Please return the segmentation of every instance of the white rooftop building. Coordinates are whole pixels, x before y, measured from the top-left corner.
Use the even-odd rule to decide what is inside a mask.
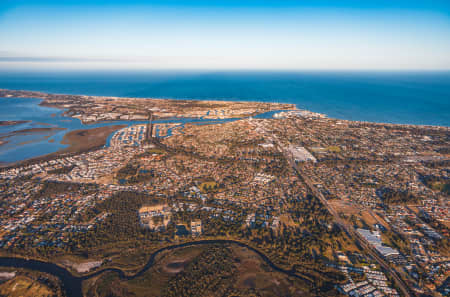
[[[304,162],[311,161],[315,163],[317,161],[315,157],[306,149],[303,147],[299,146],[295,146],[291,145],[288,149],[294,158],[296,162]]]
[[[391,256],[394,255],[399,255],[400,253],[396,250],[388,246],[386,246],[382,244],[381,235],[379,231],[378,230],[373,232],[369,230],[363,229],[357,229],[358,233],[365,238],[368,242],[374,246],[377,251],[385,257]]]

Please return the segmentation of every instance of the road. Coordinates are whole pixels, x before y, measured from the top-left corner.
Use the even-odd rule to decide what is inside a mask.
[[[391,268],[373,247],[356,231],[352,225],[348,224],[341,218],[337,212],[328,202],[320,190],[319,191],[309,177],[298,165],[295,161],[291,153],[282,145],[277,136],[272,133],[269,137],[277,147],[279,151],[283,153],[289,163],[300,177],[302,178],[310,190],[323,204],[334,218],[335,222],[341,227],[352,240],[365,250],[365,252],[371,256],[394,281],[396,285],[401,291],[403,295],[409,297],[413,296],[407,286],[395,270]],[[268,132],[262,124],[263,123],[253,121],[252,123],[266,132]]]
[[[396,286],[401,290],[404,296],[412,296],[409,290],[406,285],[394,269],[392,269],[378,253],[354,228],[354,227],[344,222],[334,208],[331,206],[323,195],[315,186],[306,174],[300,169],[298,165],[293,162],[293,167],[299,175],[305,182],[310,189],[313,194],[317,197],[333,216],[335,221],[347,234],[353,240],[367,252],[367,254],[371,255],[386,272],[392,277],[395,282]]]

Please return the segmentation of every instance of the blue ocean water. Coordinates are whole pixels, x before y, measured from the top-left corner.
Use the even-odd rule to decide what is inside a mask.
[[[300,108],[327,114],[328,116],[342,119],[392,123],[438,125],[450,126],[450,72],[288,72],[171,72],[104,72],[10,73],[0,72],[0,88],[33,90],[56,93],[137,97],[155,97],[159,98],[235,100],[294,103]]]

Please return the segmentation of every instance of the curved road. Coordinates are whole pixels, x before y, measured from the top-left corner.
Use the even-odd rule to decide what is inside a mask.
[[[64,289],[68,297],[77,297],[82,296],[82,281],[86,280],[105,272],[116,272],[122,280],[130,280],[142,275],[155,264],[155,257],[162,252],[179,248],[193,246],[209,244],[234,244],[249,249],[257,254],[275,271],[303,280],[312,285],[312,280],[307,277],[297,274],[294,269],[287,270],[280,267],[275,264],[264,254],[260,251],[242,242],[231,240],[199,240],[201,241],[188,242],[169,246],[161,248],[152,253],[146,264],[143,268],[133,275],[126,275],[123,270],[116,268],[105,268],[84,276],[78,277],[71,274],[71,272],[64,268],[53,263],[36,260],[29,260],[21,258],[7,257],[0,257],[0,266],[23,268],[34,270],[51,274],[57,277],[62,281]]]

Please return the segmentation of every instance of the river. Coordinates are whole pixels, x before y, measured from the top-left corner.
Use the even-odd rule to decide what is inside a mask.
[[[126,275],[123,270],[116,268],[109,268],[101,269],[90,274],[78,277],[71,274],[71,272],[64,268],[53,263],[36,260],[10,257],[0,257],[0,266],[7,267],[24,268],[47,273],[56,276],[62,281],[65,292],[68,297],[76,297],[83,296],[82,291],[82,282],[105,272],[114,272],[118,274],[120,279],[125,280],[131,280],[141,276],[155,264],[156,256],[162,252],[185,247],[212,244],[234,244],[248,249],[254,252],[260,256],[262,260],[274,270],[283,274],[300,279],[309,283],[312,281],[308,278],[297,274],[293,269],[287,270],[280,267],[275,264],[264,254],[260,251],[244,243],[233,240],[201,240],[199,241],[189,242],[167,246],[159,249],[152,253],[150,255],[149,259],[143,268],[133,275]]]

